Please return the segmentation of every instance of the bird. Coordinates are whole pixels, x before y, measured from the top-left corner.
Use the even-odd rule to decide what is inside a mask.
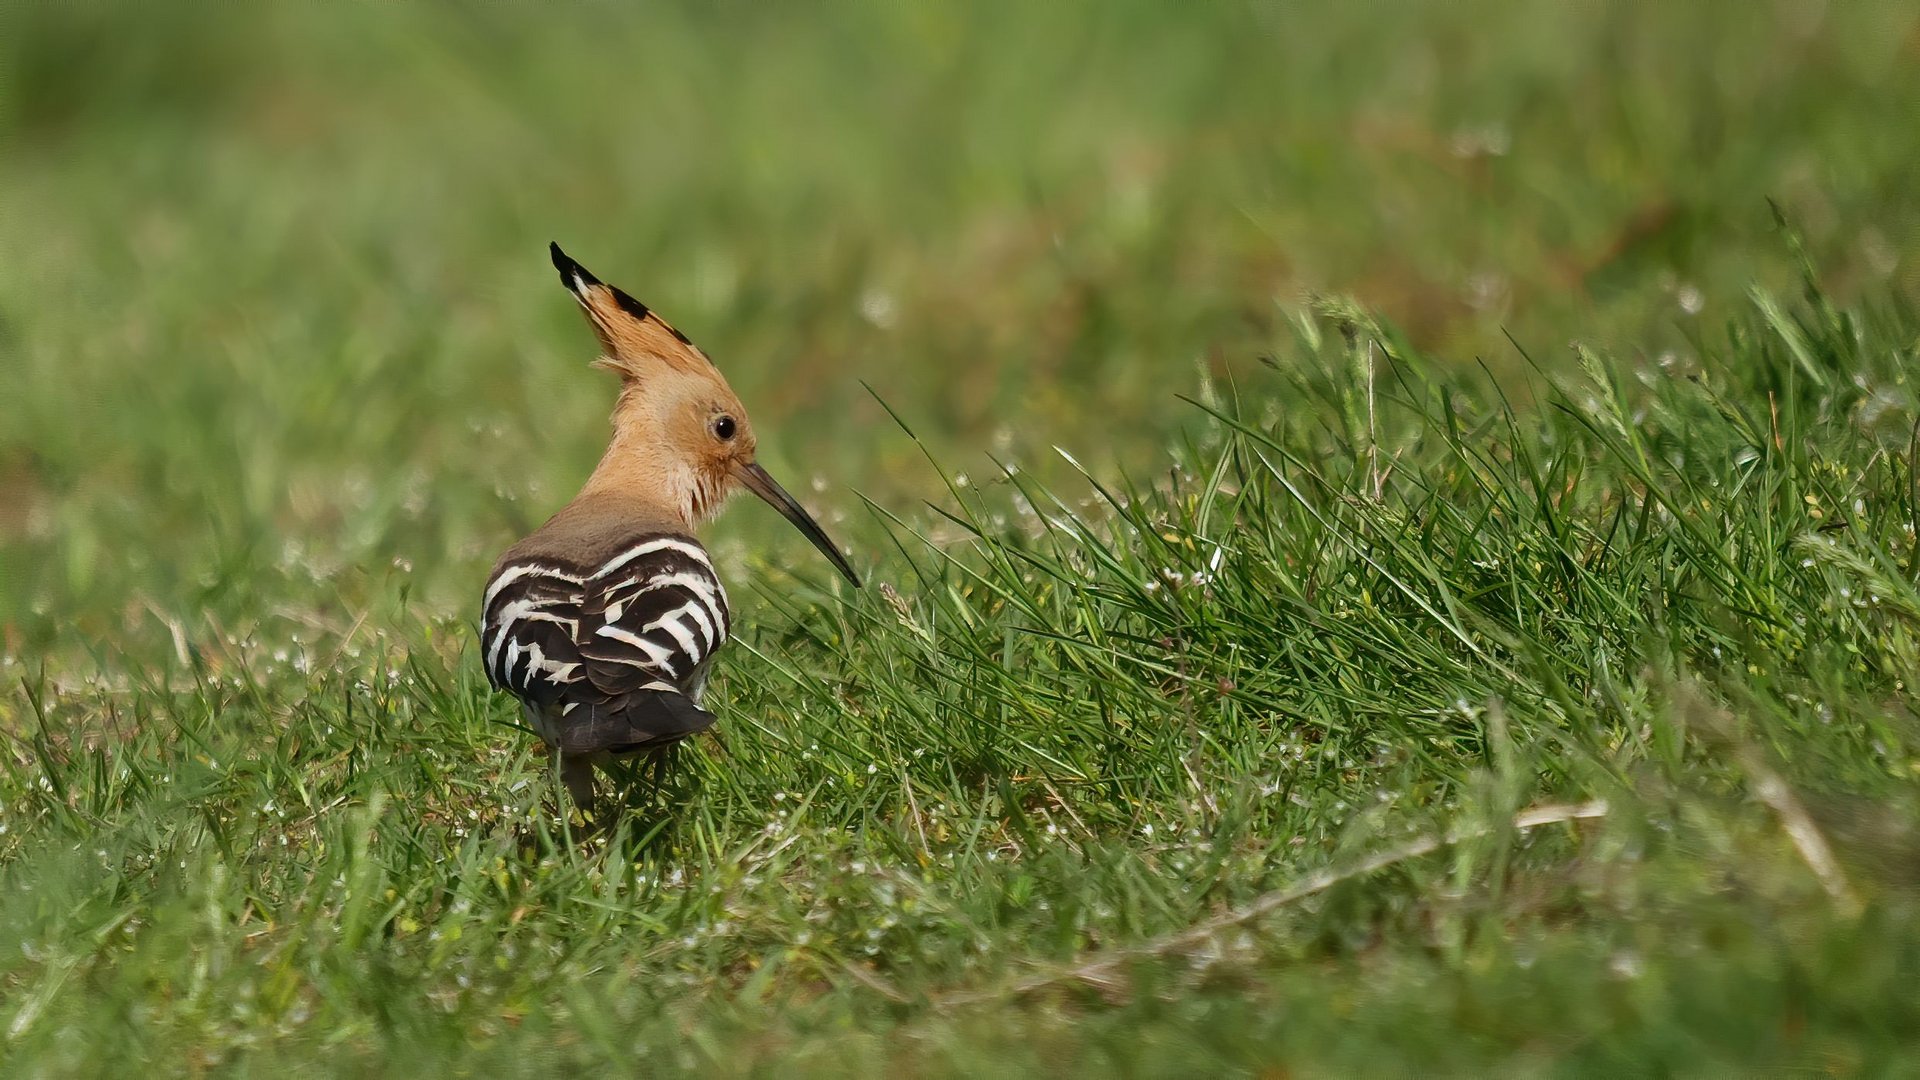
[[[769,503],[810,540],[857,589],[861,582],[848,560],[812,517],[756,460],[756,433],[739,398],[708,356],[647,306],[594,276],[553,242],[549,253],[561,280],[583,312],[602,350],[595,364],[620,378],[609,445],[576,496],[545,523],[502,553],[486,580],[481,605],[480,644],[486,675],[493,686],[517,699],[583,816],[594,815],[594,769],[619,756],[658,751],[710,728],[717,718],[701,704],[713,658],[729,636],[733,612],[711,557],[695,534],[742,487]]]

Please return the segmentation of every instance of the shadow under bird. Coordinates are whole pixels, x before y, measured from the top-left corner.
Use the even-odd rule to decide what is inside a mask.
[[[756,461],[756,436],[739,399],[706,354],[640,302],[589,273],[554,244],[550,252],[561,279],[582,308],[603,350],[595,366],[615,371],[622,380],[607,450],[577,496],[536,531],[511,547],[493,567],[483,596],[481,635],[484,667],[492,684],[521,700],[531,725],[554,754],[567,789],[584,812],[593,813],[593,768],[613,756],[657,750],[706,729],[716,721],[700,704],[712,658],[728,636],[731,614],[726,593],[694,531],[741,486],[769,502],[813,542],[856,587],[860,584],[850,564],[806,511]]]

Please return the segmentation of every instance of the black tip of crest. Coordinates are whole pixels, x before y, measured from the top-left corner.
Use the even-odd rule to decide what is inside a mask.
[[[564,252],[556,242],[550,242],[550,253],[552,261],[562,280],[569,290],[578,294],[584,287],[601,284],[597,278]]]
[[[586,299],[584,292],[587,287],[605,285],[600,280],[564,252],[556,242],[550,242],[550,255],[563,283],[584,303]],[[617,287],[608,286],[617,304],[634,318],[643,320],[648,317],[650,309]]]

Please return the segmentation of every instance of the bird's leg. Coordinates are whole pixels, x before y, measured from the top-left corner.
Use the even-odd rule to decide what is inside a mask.
[[[586,756],[566,756],[555,750],[554,754],[562,781],[584,817],[589,820],[593,819],[595,806],[594,783],[594,772],[591,759]]]

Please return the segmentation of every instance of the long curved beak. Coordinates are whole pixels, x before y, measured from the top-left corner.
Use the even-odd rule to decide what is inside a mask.
[[[760,465],[751,463],[735,467],[735,475],[745,487],[774,507],[833,562],[854,587],[860,587],[860,582],[852,567],[817,523],[788,492],[783,489]]]

